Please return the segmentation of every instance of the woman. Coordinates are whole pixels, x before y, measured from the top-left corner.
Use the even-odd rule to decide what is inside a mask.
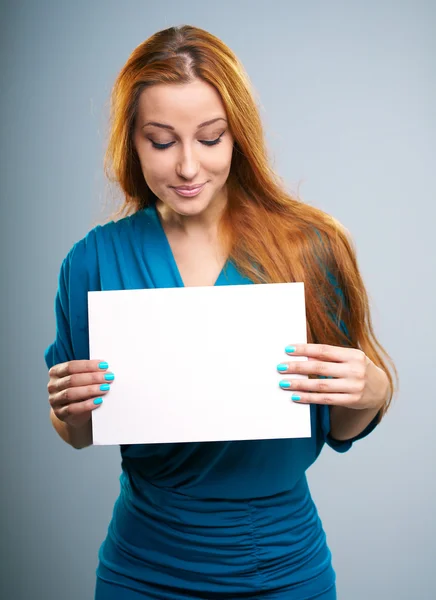
[[[335,576],[323,528],[308,489],[305,471],[316,460],[325,442],[340,453],[373,430],[387,410],[394,392],[393,379],[381,355],[392,362],[373,334],[367,296],[349,239],[340,224],[328,215],[289,196],[269,167],[261,123],[248,81],[235,55],[218,39],[202,29],[187,26],[160,31],[136,48],[119,74],[113,89],[111,131],[106,158],[106,172],[120,185],[125,197],[120,219],[95,228],[75,244],[62,264],[56,301],[57,335],[46,353],[51,421],[61,438],[77,449],[92,445],[91,412],[100,406],[116,376],[104,360],[89,360],[87,308],[88,290],[244,284],[305,281],[308,344],[292,346],[292,340],[283,340],[289,356],[306,355],[310,360],[276,364],[280,385],[293,401],[311,404],[312,438],[121,446],[122,461],[121,490],[105,540],[100,549],[95,599],[118,600],[202,598],[335,599]],[[292,381],[295,372],[310,376]]]

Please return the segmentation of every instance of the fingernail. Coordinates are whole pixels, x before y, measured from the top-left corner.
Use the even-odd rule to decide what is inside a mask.
[[[103,399],[102,398],[98,398],[94,400],[94,404],[97,405],[101,404],[103,401]]]
[[[281,381],[279,384],[282,389],[287,389],[291,387],[291,383],[287,381]]]
[[[289,367],[285,364],[280,364],[277,366],[277,370],[281,372],[286,371],[288,368]]]
[[[110,373],[108,373],[104,375],[104,379],[108,381],[113,381],[114,379],[114,374]]]
[[[98,366],[100,369],[104,369],[103,370],[108,368],[108,363],[103,361],[104,362],[100,362]]]
[[[103,391],[109,391],[110,389],[110,385],[108,384],[104,384],[100,385],[100,390]]]
[[[288,353],[292,353],[296,351],[296,347],[294,346],[288,346],[285,348],[285,352]]]
[[[297,401],[301,400],[301,397],[300,396],[296,394],[292,394],[291,399],[295,401]]]

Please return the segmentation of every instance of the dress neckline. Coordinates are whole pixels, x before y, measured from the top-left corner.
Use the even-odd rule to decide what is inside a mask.
[[[150,207],[150,212],[154,217],[160,236],[162,240],[166,255],[173,272],[180,287],[186,287],[184,283],[170,244],[157,210],[156,204],[154,204]],[[217,278],[212,286],[204,286],[207,287],[214,287],[220,285],[223,281],[225,277],[225,271],[231,262],[227,259]]]

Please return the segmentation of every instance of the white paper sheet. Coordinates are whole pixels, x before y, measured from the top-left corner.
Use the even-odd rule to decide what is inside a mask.
[[[307,360],[307,357],[290,357],[284,351],[289,343],[307,343],[304,283],[196,287],[93,292],[88,292],[90,357],[107,361],[115,379],[101,406],[92,413],[93,444],[133,444],[310,437],[310,405],[299,405],[290,399],[291,392],[280,389],[279,381],[286,377],[277,371],[277,364],[291,360]]]

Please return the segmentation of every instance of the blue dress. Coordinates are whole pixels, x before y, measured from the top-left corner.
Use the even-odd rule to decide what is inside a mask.
[[[335,575],[324,531],[308,487],[305,472],[316,459],[325,443],[339,452],[347,451],[354,441],[367,435],[376,425],[375,419],[356,439],[338,442],[329,436],[330,424],[328,406],[311,405],[312,433],[311,438],[188,443],[121,445],[120,491],[106,537],[100,548],[95,600],[140,600],[223,599],[332,600],[336,598]],[[62,264],[55,306],[57,328],[56,337],[45,353],[47,367],[70,360],[89,359],[87,300],[87,291],[153,288],[184,287],[156,208],[151,206],[119,221],[96,227],[72,247]],[[253,284],[229,261],[214,285]]]

